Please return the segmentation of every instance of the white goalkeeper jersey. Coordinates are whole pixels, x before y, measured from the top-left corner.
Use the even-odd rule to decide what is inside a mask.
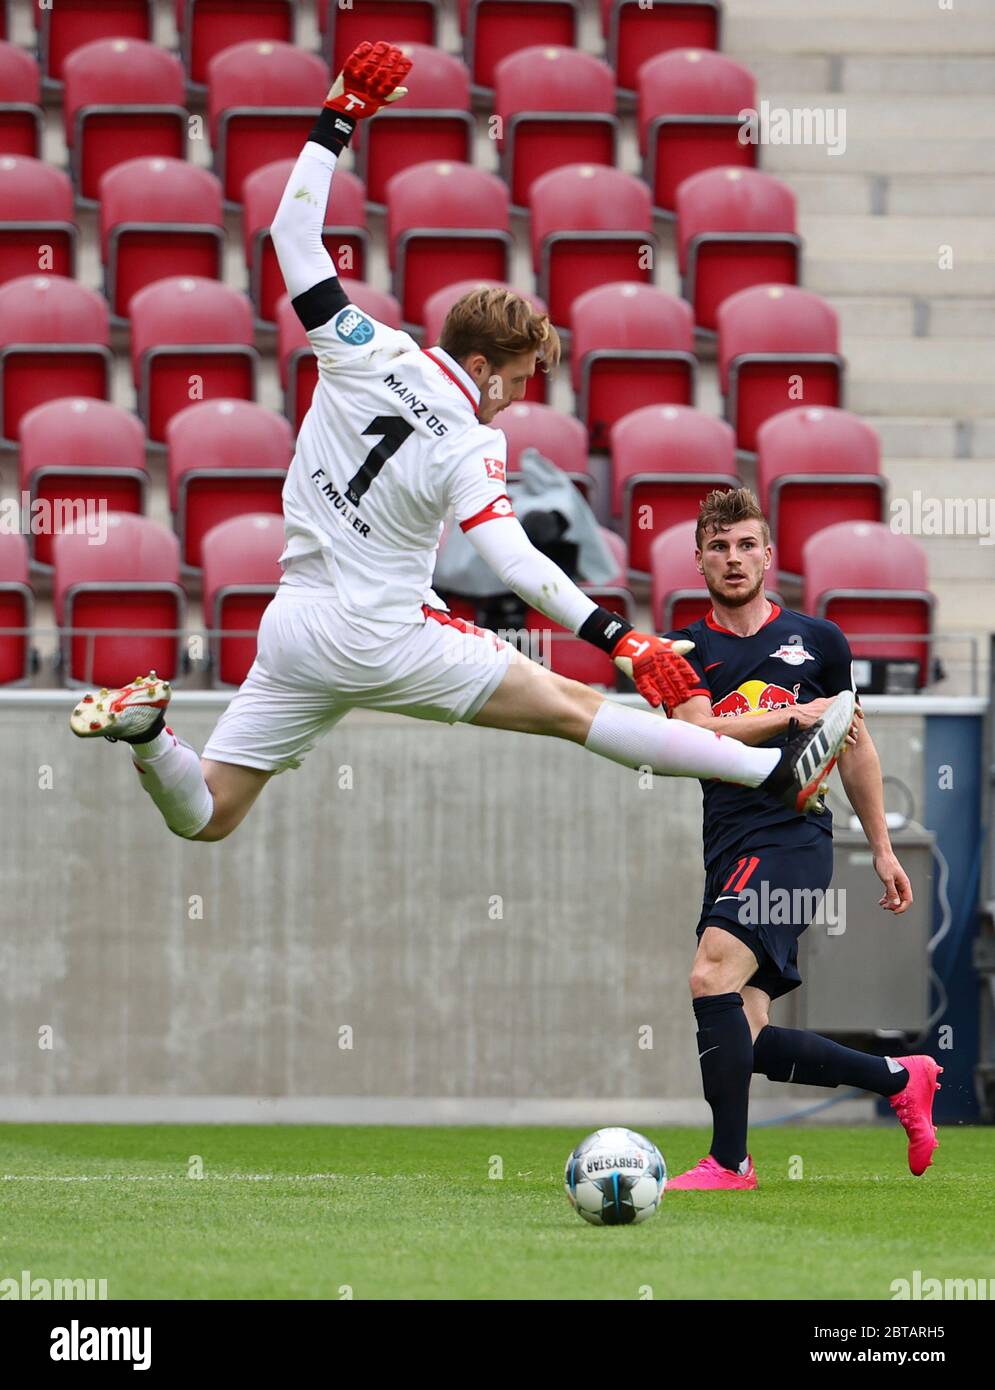
[[[430,587],[439,543],[449,509],[483,559],[506,586],[570,631],[577,632],[597,606],[547,557],[533,547],[514,514],[505,483],[507,440],[502,432],[478,421],[479,389],[466,370],[438,345],[422,351],[410,336],[386,327],[349,302],[322,241],[322,226],[337,155],[310,139],[296,162],[270,230],[289,294],[318,360],[318,380],[283,491],[286,581],[327,592],[344,614],[370,624],[424,623],[423,604],[444,607]],[[482,524],[501,519],[501,527]]]
[[[507,443],[503,433],[477,421],[478,387],[465,370],[438,346],[422,351],[410,336],[381,324],[350,303],[307,334],[318,360],[318,380],[283,491],[286,542],[281,562],[316,555],[308,574],[322,574],[342,611],[364,619],[403,623],[423,621],[422,605],[444,606],[431,587],[438,547],[448,509],[465,529],[513,511],[505,486]]]

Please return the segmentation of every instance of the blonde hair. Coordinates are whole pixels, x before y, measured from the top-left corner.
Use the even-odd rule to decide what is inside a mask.
[[[448,311],[439,339],[440,346],[458,362],[479,351],[495,367],[502,367],[515,356],[535,351],[547,372],[558,364],[561,351],[559,335],[546,313],[537,312],[527,300],[511,289],[482,286],[463,295]]]
[[[713,490],[702,501],[696,526],[695,539],[697,549],[701,550],[705,534],[727,529],[737,523],[749,520],[761,521],[762,537],[764,546],[770,545],[770,533],[769,526],[756,497],[749,488],[742,487],[734,490]]]

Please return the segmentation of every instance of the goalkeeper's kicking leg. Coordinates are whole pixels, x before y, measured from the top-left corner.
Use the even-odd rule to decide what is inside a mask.
[[[853,714],[853,696],[840,694],[825,719],[801,731],[781,749],[756,748],[682,721],[666,719],[610,700],[588,687],[554,674],[501,643],[496,656],[506,664],[489,698],[467,720],[475,725],[562,738],[631,768],[647,768],[659,775],[711,778],[762,788],[800,809],[817,791],[845,739]],[[183,838],[206,841],[222,840],[238,826],[277,767],[266,770],[265,759],[241,756],[238,764],[203,758],[165,727],[165,713],[170,697],[170,687],[152,674],[128,687],[84,696],[74,710],[70,726],[79,737],[103,737],[128,744],[139,779],[173,832]],[[306,746],[342,715],[317,709],[311,691]],[[252,701],[244,686],[237,700]],[[368,698],[355,703],[384,708]],[[274,715],[267,712],[267,725],[275,723]]]

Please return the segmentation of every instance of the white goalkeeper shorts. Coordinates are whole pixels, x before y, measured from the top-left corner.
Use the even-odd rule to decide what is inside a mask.
[[[472,720],[497,688],[513,659],[522,659],[514,647],[491,632],[427,607],[425,623],[396,626],[389,639],[344,618],[327,599],[282,586],[263,614],[258,634],[257,656],[240,688],[221,717],[203,751],[204,758],[275,772],[299,767],[304,755],[353,708],[373,709],[450,723]]]

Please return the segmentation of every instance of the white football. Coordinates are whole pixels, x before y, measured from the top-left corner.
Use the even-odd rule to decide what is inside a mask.
[[[665,1162],[657,1147],[643,1135],[625,1128],[615,1127],[599,1130],[586,1137],[571,1153],[565,1167],[564,1182],[567,1195],[574,1208],[583,1219],[594,1225],[636,1224],[649,1218],[656,1210],[661,1200],[666,1182]]]

